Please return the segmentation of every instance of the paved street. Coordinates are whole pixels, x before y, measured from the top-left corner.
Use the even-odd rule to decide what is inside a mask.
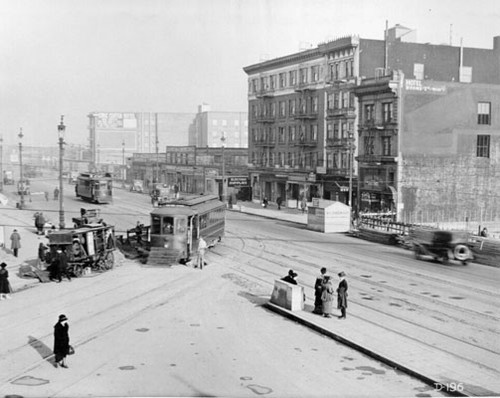
[[[27,284],[34,288],[18,291],[11,300],[1,302],[2,335],[9,342],[1,351],[0,368],[10,370],[2,375],[0,391],[25,396],[80,396],[83,391],[90,396],[114,395],[133,396],[153,395],[278,396],[434,396],[442,395],[420,377],[440,369],[441,381],[461,384],[470,394],[486,395],[495,388],[496,379],[487,381],[497,358],[496,300],[497,268],[472,265],[465,268],[441,267],[431,263],[417,262],[406,252],[347,237],[319,234],[304,230],[299,224],[242,214],[235,211],[227,214],[227,232],[224,243],[209,252],[210,265],[202,272],[187,267],[159,268],[144,267],[119,258],[120,266],[113,271],[58,284],[40,284],[36,281],[11,278],[16,290]],[[342,268],[348,273],[351,288],[348,320],[339,325],[338,319],[325,319],[311,314],[312,286],[319,264],[326,264],[332,273]],[[274,280],[284,275],[290,267],[298,271],[300,283],[306,287],[307,311],[299,314],[276,313],[263,307],[268,301]],[[52,342],[52,327],[61,312],[70,318],[70,335],[78,353],[70,359],[70,370],[54,369],[49,358]],[[113,207],[103,207],[106,212],[115,213],[115,206],[127,214],[132,212],[130,206],[147,198],[117,190]],[[23,230],[24,249],[18,263],[33,260],[36,251],[27,252],[39,242],[31,227]],[[6,209],[2,212],[3,224],[16,219],[16,225],[30,225],[31,212]],[[409,377],[387,365],[387,358],[413,372],[421,379]],[[368,354],[380,354],[382,361],[376,361],[350,348],[357,343]],[[11,273],[15,273],[16,261],[4,251]],[[68,211],[75,211],[81,203],[76,201]],[[482,381],[472,386],[470,378]],[[132,221],[143,212],[129,216]],[[291,211],[279,214],[297,214]]]

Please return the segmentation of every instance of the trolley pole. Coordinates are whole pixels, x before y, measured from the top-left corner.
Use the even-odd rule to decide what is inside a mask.
[[[60,230],[64,229],[65,227],[64,202],[63,199],[63,166],[64,142],[65,126],[63,122],[64,117],[62,114],[60,124],[58,125],[59,161],[59,221],[59,226]]]

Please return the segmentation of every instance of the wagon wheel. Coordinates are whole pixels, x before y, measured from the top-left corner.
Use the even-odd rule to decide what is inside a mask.
[[[83,275],[83,265],[78,264],[74,264],[72,268],[72,273],[73,273],[75,277],[79,277]]]
[[[113,268],[114,266],[114,255],[112,251],[108,251],[110,252],[107,252],[104,258],[104,269],[109,270]]]

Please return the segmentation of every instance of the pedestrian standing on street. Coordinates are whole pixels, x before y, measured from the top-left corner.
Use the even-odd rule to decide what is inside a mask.
[[[59,190],[57,186],[54,190],[54,200],[58,200],[59,194]]]
[[[307,202],[305,197],[305,195],[301,201],[301,207],[302,213],[304,213],[307,207]]]
[[[290,269],[287,276],[284,277],[280,280],[287,282],[291,284],[298,285],[298,284],[295,278],[299,275]]]
[[[9,281],[8,278],[9,275],[7,269],[6,271],[6,266],[7,266],[5,262],[0,263],[0,300],[9,299],[11,298],[10,294],[12,293],[12,289]]]
[[[53,350],[55,357],[55,367],[60,366],[64,368],[68,368],[65,359],[69,352],[69,329],[68,320],[65,315],[60,315],[58,321],[54,327],[54,350]]]
[[[321,298],[322,304],[322,313],[324,317],[330,318],[333,312],[334,290],[333,284],[332,284],[330,276],[325,275],[324,280]]]
[[[206,242],[201,235],[199,240],[198,247],[198,252],[197,263],[195,267],[196,268],[204,269],[203,268],[203,267],[205,263],[205,252],[208,246]]]
[[[45,264],[46,259],[46,255],[48,248],[43,242],[40,242],[38,249],[38,259],[37,264],[38,268],[43,269],[43,265]]]
[[[282,198],[280,197],[282,196],[278,197],[276,201],[278,208],[278,210],[281,210]]]
[[[337,289],[337,295],[338,293],[337,301],[338,309],[342,310],[341,311],[341,315],[338,319],[346,319],[347,298],[348,294],[347,295],[348,285],[344,275],[347,275],[343,272],[340,272],[338,275],[340,279],[339,285]]]
[[[71,278],[69,274],[68,263],[68,257],[64,249],[60,249],[57,251],[58,255],[58,264],[59,268],[58,277],[58,282],[62,282],[62,276],[64,276],[69,280],[67,281],[71,281]]]
[[[135,228],[135,232],[136,240],[137,244],[142,246],[142,224],[138,220]]]
[[[15,257],[18,257],[18,252],[21,247],[21,242],[20,244],[21,239],[20,235],[17,231],[17,229],[14,229],[10,237],[11,243],[11,250],[12,250]]]
[[[327,271],[325,267],[323,267],[320,271],[320,275],[316,278],[315,285],[315,301],[314,305],[315,307],[313,312],[317,314],[323,314],[322,307],[322,301],[323,285],[325,281],[326,271]]]
[[[49,201],[49,192],[47,191],[44,192],[45,200],[48,201]]]

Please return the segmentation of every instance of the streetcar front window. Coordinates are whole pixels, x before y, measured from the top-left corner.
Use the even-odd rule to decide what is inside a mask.
[[[174,226],[174,218],[172,217],[163,217],[163,221],[162,223],[163,229],[162,234],[164,235],[173,234],[174,230],[173,228]]]
[[[151,233],[154,234],[160,234],[161,232],[161,217],[156,215],[153,215],[151,218]]]
[[[175,220],[176,222],[175,228],[176,234],[185,234],[185,233],[187,229],[187,220],[184,218],[178,218]]]

